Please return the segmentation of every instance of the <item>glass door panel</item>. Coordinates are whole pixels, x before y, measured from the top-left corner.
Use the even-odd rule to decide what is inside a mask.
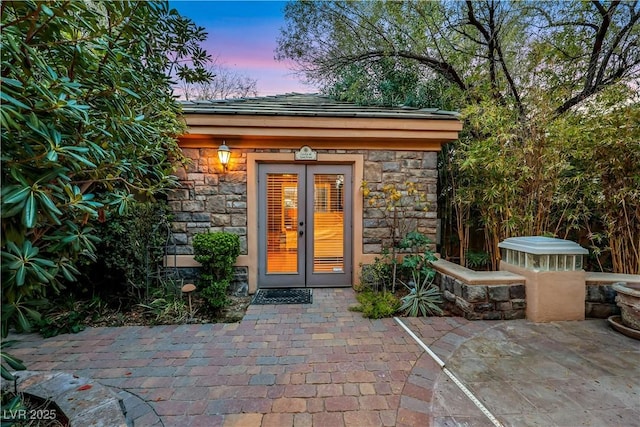
[[[298,174],[275,174],[269,173],[267,177],[266,201],[267,245],[267,274],[280,273],[298,273],[298,233],[297,229],[298,217]]]
[[[306,243],[306,285],[316,287],[350,286],[352,282],[352,176],[352,169],[350,165],[308,165],[306,173],[306,189],[307,223],[311,226],[306,229],[307,236]]]
[[[313,272],[344,272],[344,197],[343,193],[344,175],[340,174],[314,174],[314,197],[313,222],[314,238],[313,261]]]
[[[304,244],[305,192],[305,176],[306,168],[302,165],[287,165],[265,164],[259,166],[258,187],[258,244],[259,248],[258,259],[258,286],[264,288],[305,287],[305,254],[306,248]]]

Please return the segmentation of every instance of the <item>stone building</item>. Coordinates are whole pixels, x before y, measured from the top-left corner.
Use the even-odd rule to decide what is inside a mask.
[[[443,144],[457,139],[463,125],[454,113],[434,109],[392,108],[358,106],[315,95],[290,94],[270,97],[233,100],[185,102],[182,108],[189,131],[180,138],[180,147],[192,163],[178,172],[182,185],[169,196],[169,203],[174,215],[173,229],[177,244],[176,254],[168,257],[167,262],[181,268],[196,268],[191,243],[195,233],[210,231],[226,231],[238,234],[241,238],[242,252],[236,264],[239,281],[248,284],[249,293],[268,287],[321,287],[350,286],[358,281],[361,266],[371,263],[390,242],[389,225],[384,212],[367,201],[373,196],[380,196],[385,185],[392,184],[402,191],[410,181],[423,195],[427,204],[410,209],[403,222],[412,221],[412,225],[435,241],[437,230],[437,153]],[[221,164],[219,152],[230,151],[228,165]],[[363,181],[370,191],[366,199],[363,193]]]

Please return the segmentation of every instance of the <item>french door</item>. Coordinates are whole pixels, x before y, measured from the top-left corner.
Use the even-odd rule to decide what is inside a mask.
[[[303,287],[327,287],[350,286],[352,275],[352,166],[346,165],[260,164],[258,177],[259,199],[258,227],[259,261],[258,288]]]

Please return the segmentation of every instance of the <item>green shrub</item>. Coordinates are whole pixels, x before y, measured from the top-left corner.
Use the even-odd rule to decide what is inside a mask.
[[[193,247],[196,261],[202,264],[202,272],[200,276],[200,284],[201,294],[213,310],[218,310],[227,305],[228,300],[227,293],[229,285],[233,278],[233,267],[240,252],[240,241],[238,236],[234,234],[225,232],[215,232],[213,233],[201,233],[196,235],[193,240]]]
[[[468,250],[465,255],[466,255],[466,266],[471,269],[486,269],[490,263],[491,259],[488,253],[483,251],[476,251]]]
[[[124,293],[134,298],[136,303],[150,299],[150,294],[158,285],[158,272],[162,264],[170,226],[168,216],[166,203],[159,202],[135,202],[130,205],[128,212],[121,215],[109,215],[104,223],[98,228],[97,233],[102,241],[97,246],[97,251],[100,255],[97,266],[90,266],[92,271],[88,274],[93,283],[109,283],[107,290],[111,295]],[[105,286],[101,286],[100,293],[105,293]]]
[[[363,317],[375,319],[390,317],[397,311],[400,306],[400,301],[392,293],[388,292],[379,293],[366,290],[364,292],[358,293],[356,297],[360,305],[351,308],[352,311],[362,312]]]
[[[378,257],[375,257],[373,264],[362,265],[360,276],[360,284],[356,288],[357,291],[368,289],[372,290],[376,292],[383,291],[390,288],[390,284],[392,279],[392,265],[388,255],[386,253],[382,259]]]

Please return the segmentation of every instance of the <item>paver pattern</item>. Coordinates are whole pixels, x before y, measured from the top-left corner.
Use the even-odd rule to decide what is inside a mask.
[[[315,289],[312,305],[250,306],[241,323],[144,327],[90,328],[78,334],[44,339],[36,335],[12,336],[20,341],[11,352],[24,360],[30,370],[71,372],[112,387],[123,399],[130,426],[368,426],[491,425],[475,406],[442,375],[438,366],[393,319],[369,320],[347,309],[356,302],[353,289]],[[555,377],[567,366],[536,358],[536,342],[542,342],[562,357],[564,347],[575,349],[572,359],[565,360],[586,377],[604,380],[619,403],[603,407],[623,410],[618,421],[640,420],[638,368],[640,357],[638,342],[612,331],[600,321],[572,322],[538,326],[525,321],[493,322],[471,322],[461,318],[403,318],[404,322],[477,392],[506,425],[540,425],[532,414],[554,410],[555,414],[538,420],[563,422],[576,411],[583,411],[589,402],[602,402],[607,396],[582,394],[581,378]],[[581,397],[555,403],[554,391],[545,389],[554,380],[556,389],[568,387],[558,399],[581,392]],[[623,351],[623,357],[604,354],[610,352]],[[629,374],[623,385],[621,369]],[[548,376],[537,385],[541,372]],[[563,331],[575,323],[571,333]],[[504,382],[511,388],[500,389]],[[599,335],[593,340],[593,328]],[[582,366],[583,358],[591,364]]]

